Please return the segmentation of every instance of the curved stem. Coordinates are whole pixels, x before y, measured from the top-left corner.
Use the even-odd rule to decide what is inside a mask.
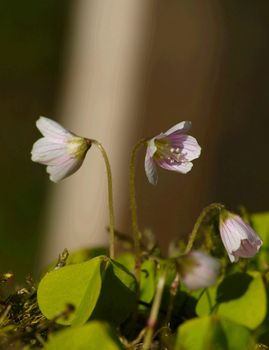
[[[111,258],[114,258],[115,254],[115,243],[114,222],[115,222],[114,215],[113,197],[112,182],[112,175],[111,168],[107,154],[104,148],[101,143],[100,143],[96,140],[91,140],[93,144],[95,144],[99,149],[100,150],[104,160],[106,168],[107,174],[108,190],[108,194],[109,214],[110,223],[109,227],[110,237],[109,250],[109,254]]]
[[[130,163],[130,176],[129,185],[130,197],[130,201],[132,220],[132,231],[133,235],[136,258],[135,270],[138,281],[140,280],[140,256],[141,252],[140,251],[141,249],[140,244],[141,236],[138,225],[137,212],[136,196],[135,189],[135,164],[137,152],[141,146],[145,144],[146,139],[142,139],[135,145],[132,151]]]
[[[205,219],[208,214],[213,211],[216,210],[221,211],[224,207],[225,206],[219,203],[212,203],[203,210],[197,220],[191,233],[185,250],[185,254],[189,253],[190,252],[192,248],[197,235],[199,230],[202,223]]]

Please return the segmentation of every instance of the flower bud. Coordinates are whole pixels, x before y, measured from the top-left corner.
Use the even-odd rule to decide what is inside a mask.
[[[221,238],[225,248],[229,256],[231,262],[235,262],[238,261],[239,257],[244,258],[251,258],[257,253],[261,246],[263,242],[254,230],[246,223],[245,223],[241,217],[228,211],[223,209],[220,214],[219,227]]]
[[[201,288],[205,288],[210,286],[214,284],[216,280],[219,273],[220,266],[220,262],[216,259],[202,252],[198,251],[193,251],[188,254],[180,258],[179,263],[179,270],[181,279],[188,289],[195,290]]]

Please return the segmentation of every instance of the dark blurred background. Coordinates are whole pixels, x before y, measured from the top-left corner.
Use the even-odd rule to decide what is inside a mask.
[[[1,157],[1,170],[0,233],[0,271],[11,270],[21,275],[32,270],[40,234],[40,223],[46,192],[47,181],[42,175],[42,168],[34,168],[30,160],[30,153],[33,141],[38,136],[33,123],[41,113],[53,116],[57,100],[57,94],[61,72],[61,63],[63,59],[63,44],[66,31],[69,13],[69,1],[55,1],[51,0],[41,1],[32,0],[25,2],[17,0],[11,2],[7,1],[1,1],[0,6],[0,40],[1,44],[0,67],[0,115],[2,127],[0,129]]]
[[[129,117],[139,126],[130,137],[131,141],[166,130],[178,121],[193,120],[192,132],[204,149],[201,158],[195,162],[194,169],[187,177],[160,170],[158,187],[152,187],[147,183],[143,174],[143,153],[138,162],[140,173],[137,184],[139,209],[142,227],[151,227],[165,248],[168,239],[188,233],[203,207],[213,201],[221,201],[235,211],[241,203],[250,211],[263,211],[269,209],[269,167],[267,162],[269,147],[268,135],[269,121],[269,2],[265,0],[256,1],[210,0],[203,2],[196,0],[178,0],[158,1],[150,0],[143,10],[143,1],[138,1],[140,7],[130,32],[140,30],[139,35],[143,37],[139,15],[143,14],[143,23],[150,22],[150,39],[139,52],[141,63],[140,113]],[[43,242],[45,214],[49,201],[48,190],[48,178],[43,167],[30,162],[30,151],[33,143],[39,136],[34,123],[40,114],[58,118],[68,95],[63,93],[69,65],[68,53],[76,50],[76,44],[69,44],[75,30],[79,38],[78,24],[85,1],[23,1],[15,0],[11,2],[4,1],[0,2],[0,39],[1,45],[0,68],[0,114],[1,118],[0,139],[1,148],[0,255],[0,271],[13,270],[20,277],[32,271],[39,260]],[[108,1],[101,0],[104,9],[98,9],[94,2],[90,20],[94,21],[94,11],[103,11],[98,20],[106,22],[106,12],[110,14]],[[128,231],[131,225],[127,210],[119,221],[120,229]],[[133,1],[116,0],[116,6],[134,6]],[[110,43],[95,43],[96,51],[103,51]],[[118,11],[111,11],[112,21],[117,20]],[[106,79],[106,75],[96,74],[95,79]],[[131,8],[125,15],[130,17],[135,9]],[[128,193],[124,192],[124,202],[128,201]],[[149,34],[144,24],[145,36]],[[132,45],[132,38],[125,45]],[[84,35],[82,42],[89,40]]]

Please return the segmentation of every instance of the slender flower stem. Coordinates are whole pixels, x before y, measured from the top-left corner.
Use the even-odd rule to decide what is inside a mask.
[[[109,228],[110,234],[110,238],[109,253],[111,258],[113,259],[115,255],[115,240],[114,225],[115,221],[114,216],[113,195],[112,182],[112,175],[111,168],[107,154],[104,148],[101,143],[100,143],[96,140],[91,140],[91,142],[97,146],[101,152],[102,155],[105,163],[107,173],[108,191],[108,195],[109,213],[110,223]]]
[[[185,254],[189,253],[191,250],[193,246],[194,242],[196,238],[201,225],[205,219],[211,212],[215,211],[219,211],[223,209],[224,207],[222,204],[218,203],[212,203],[203,210],[197,220],[191,233],[185,250]]]
[[[141,146],[145,144],[146,140],[142,139],[135,145],[132,151],[130,163],[130,178],[129,182],[130,200],[132,219],[132,229],[136,259],[135,269],[135,273],[138,281],[140,280],[140,269],[141,261],[140,263],[141,248],[140,244],[141,236],[138,225],[137,212],[136,196],[135,189],[135,164],[137,152]]]
[[[149,318],[147,324],[147,326],[142,350],[149,350],[152,342],[153,334],[157,322],[159,310],[160,309],[161,301],[164,289],[167,271],[165,268],[162,272],[160,277],[158,283],[155,296],[153,302]]]
[[[165,325],[169,325],[168,324],[170,321],[172,313],[174,303],[175,299],[175,295],[176,296],[180,281],[180,276],[178,272],[177,272],[175,277],[171,284],[170,289],[170,294],[168,307],[165,320]]]

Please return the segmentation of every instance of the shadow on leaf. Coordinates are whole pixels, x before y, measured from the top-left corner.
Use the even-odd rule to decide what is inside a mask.
[[[254,278],[249,275],[244,273],[235,273],[225,278],[220,284],[217,290],[217,295],[216,299],[217,303],[227,302],[231,300],[240,298],[247,290],[249,286],[249,285],[253,279]]]

